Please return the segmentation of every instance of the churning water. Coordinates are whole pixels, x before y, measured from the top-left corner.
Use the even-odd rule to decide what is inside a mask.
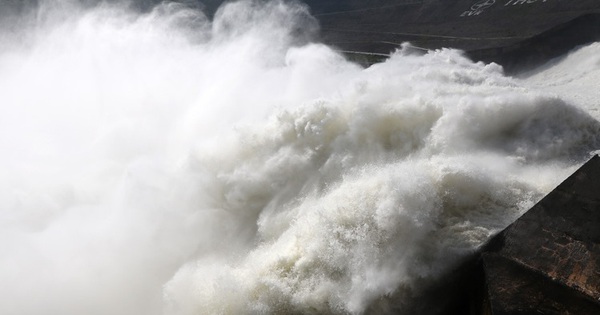
[[[236,2],[221,8],[211,21],[200,12],[175,4],[164,4],[147,13],[135,13],[121,5],[81,6],[71,1],[41,1],[36,10],[13,10],[11,18],[3,20],[0,40],[0,314],[340,314],[383,313],[387,308],[408,309],[424,290],[501,229],[508,225],[583,163],[600,145],[598,115],[600,63],[600,46],[594,43],[521,78],[506,77],[499,65],[474,63],[455,50],[440,50],[417,56],[402,48],[385,61],[365,69],[348,61],[330,47],[310,41],[318,26],[305,7],[297,4]]]

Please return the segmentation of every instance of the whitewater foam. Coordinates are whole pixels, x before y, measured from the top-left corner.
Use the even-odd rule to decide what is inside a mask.
[[[365,69],[352,63],[327,46],[309,41],[317,26],[305,7],[298,4],[237,2],[221,8],[212,22],[201,13],[178,4],[163,4],[145,15],[110,5],[84,9],[70,3],[57,7],[43,6],[34,27],[24,28],[23,43],[4,35],[0,57],[0,168],[0,271],[1,314],[280,314],[310,313],[315,314],[408,313],[426,289],[489,238],[517,218],[597,150],[599,123],[574,104],[537,86],[534,80],[505,77],[499,65],[472,62],[459,51],[444,49],[417,56],[400,50],[385,61]],[[580,82],[586,82],[586,72],[580,72]],[[556,82],[552,89],[569,85]]]
[[[589,45],[575,49],[565,56],[560,57],[553,60],[541,68],[521,75],[522,78],[526,84],[537,89],[543,90],[549,93],[554,93],[583,109],[596,119],[600,119],[600,113],[597,106],[600,102],[600,91],[597,87],[596,83],[600,78],[600,61],[598,54],[600,47],[600,43],[594,43]]]

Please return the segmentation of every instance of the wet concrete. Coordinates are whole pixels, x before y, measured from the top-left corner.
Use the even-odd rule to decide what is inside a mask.
[[[483,290],[484,294],[472,302],[472,314],[600,314],[600,157],[595,156],[518,220],[490,241],[482,252],[477,265],[479,275],[472,290]]]

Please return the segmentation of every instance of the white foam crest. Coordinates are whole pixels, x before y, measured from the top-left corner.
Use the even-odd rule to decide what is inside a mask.
[[[585,159],[598,145],[598,122],[557,98],[519,87],[517,80],[504,77],[499,66],[471,62],[455,51],[443,50],[420,56],[396,55],[386,62],[357,73],[341,85],[337,94],[292,110],[285,110],[273,116],[269,125],[244,128],[236,150],[227,152],[231,159],[222,164],[222,153],[212,157],[220,162],[213,181],[222,192],[221,207],[243,215],[254,231],[254,247],[236,257],[219,260],[199,260],[181,270],[168,287],[167,293],[174,310],[184,313],[230,314],[249,313],[380,313],[391,308],[409,314],[414,311],[414,298],[462,258],[471,253],[494,233],[510,223],[573,170],[573,160]]]
[[[523,81],[505,77],[499,65],[474,63],[454,50],[440,50],[421,56],[398,52],[385,62],[365,69],[349,62],[328,47],[308,42],[316,24],[302,4],[239,2],[221,8],[211,23],[202,13],[169,2],[144,15],[106,4],[87,10],[70,1],[48,2],[35,13],[36,21],[22,31],[23,43],[16,43],[13,36],[4,37],[0,57],[0,173],[0,289],[2,314],[156,314],[383,313],[394,307],[408,314],[424,289],[554,187],[597,148],[599,123],[557,97],[522,86]]]

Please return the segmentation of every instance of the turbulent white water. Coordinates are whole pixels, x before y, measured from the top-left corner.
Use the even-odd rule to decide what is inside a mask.
[[[32,14],[19,16],[22,27],[3,27],[0,45],[0,274],[0,314],[341,314],[382,313],[394,306],[397,313],[408,312],[423,291],[496,232],[505,227],[570,174],[599,147],[599,123],[586,113],[598,111],[598,88],[573,88],[593,85],[600,70],[599,44],[588,46],[524,79],[505,77],[499,65],[472,62],[454,50],[433,51],[419,57],[400,50],[384,62],[365,69],[351,63],[330,48],[307,40],[316,30],[316,23],[300,5],[235,3],[220,9],[213,21],[180,5],[165,4],[144,15],[110,5],[86,10],[67,2],[48,1]]]

